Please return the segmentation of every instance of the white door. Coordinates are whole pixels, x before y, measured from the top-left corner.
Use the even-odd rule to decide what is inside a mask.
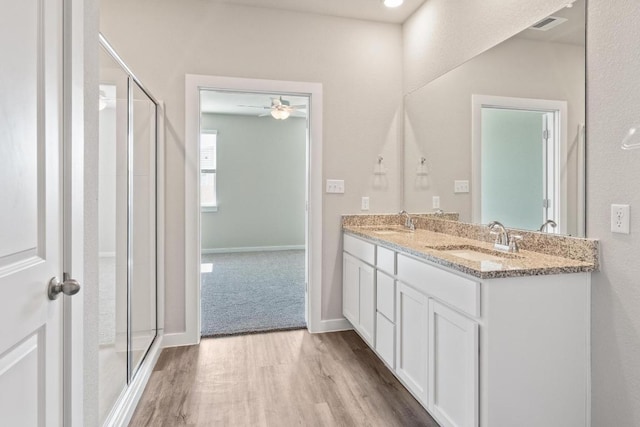
[[[0,5],[0,112],[0,258],[0,408],[0,424],[8,426],[57,426],[62,424],[62,297],[51,301],[47,295],[47,284],[53,276],[61,279],[62,269],[61,137],[62,109],[62,0],[1,0]]]

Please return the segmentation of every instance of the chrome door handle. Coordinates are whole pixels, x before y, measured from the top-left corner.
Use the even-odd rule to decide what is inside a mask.
[[[50,279],[48,286],[48,296],[51,301],[57,299],[60,293],[70,296],[74,295],[78,293],[80,289],[80,284],[76,280],[72,279],[68,279],[62,282],[61,283],[56,276]]]

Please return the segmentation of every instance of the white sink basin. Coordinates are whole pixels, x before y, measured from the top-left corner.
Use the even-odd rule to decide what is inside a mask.
[[[508,259],[518,259],[523,257],[516,254],[505,252],[469,245],[453,245],[451,246],[424,246],[430,249],[434,249],[457,257],[473,261],[481,262],[486,261],[504,261]]]
[[[382,235],[403,234],[409,234],[413,232],[413,231],[408,229],[394,228],[388,228],[386,229],[374,230],[373,232],[376,234]]]
[[[457,257],[473,261],[479,261],[477,262],[488,261],[503,261],[507,258],[490,254],[468,250],[449,250],[451,251],[446,251],[446,253]]]

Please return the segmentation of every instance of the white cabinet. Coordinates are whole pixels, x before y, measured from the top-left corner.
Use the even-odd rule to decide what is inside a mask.
[[[435,300],[429,299],[429,319],[428,396],[428,408],[444,427],[478,427],[478,409],[479,403],[478,374],[479,364],[478,341],[478,324]]]
[[[361,238],[345,235],[343,283],[343,313],[358,332],[402,382],[443,427],[539,427],[588,426],[590,334],[590,273],[479,279],[402,252],[382,247]]]
[[[397,282],[396,312],[397,316],[396,326],[397,330],[396,365],[396,374],[423,404],[427,405],[428,387],[427,379],[428,363],[428,321],[429,309],[427,296],[402,282]]]
[[[375,293],[374,270],[371,266],[344,252],[343,257],[343,314],[352,324],[366,342],[372,346],[374,345],[375,327]]]

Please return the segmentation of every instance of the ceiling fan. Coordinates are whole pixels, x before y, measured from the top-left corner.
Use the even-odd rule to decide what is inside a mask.
[[[262,117],[270,115],[274,118],[280,120],[284,120],[288,118],[293,112],[306,109],[306,105],[290,105],[290,101],[284,100],[282,96],[275,98],[271,98],[271,106],[238,105],[242,107],[257,108],[261,109],[270,110],[269,112],[259,115],[259,117]]]

